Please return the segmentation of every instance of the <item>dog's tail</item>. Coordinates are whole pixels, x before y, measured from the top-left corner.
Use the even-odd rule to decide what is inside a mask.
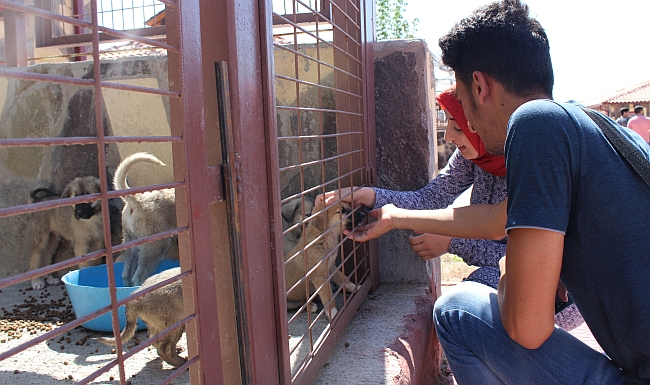
[[[137,321],[138,317],[136,312],[129,312],[127,307],[126,316],[126,325],[120,334],[123,345],[127,343],[134,335],[137,329]],[[109,337],[101,337],[96,340],[104,344],[111,346],[115,346],[116,344],[115,338]]]
[[[30,191],[30,194],[28,200],[29,203],[34,203],[41,202],[45,200],[49,200],[60,197],[52,190],[53,189],[49,186],[42,185],[37,187]]]
[[[116,170],[114,178],[114,190],[123,190],[129,188],[127,181],[127,176],[128,172],[133,165],[140,162],[147,162],[165,166],[165,164],[153,155],[148,153],[143,152],[139,152],[131,155],[124,159],[119,165]]]

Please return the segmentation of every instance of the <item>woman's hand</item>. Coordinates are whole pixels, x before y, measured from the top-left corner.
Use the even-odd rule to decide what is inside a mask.
[[[323,195],[325,200],[326,205],[328,205],[339,199],[350,204],[355,208],[359,206],[364,206],[367,208],[373,208],[375,203],[376,197],[374,189],[367,187],[345,187],[338,190],[329,191]]]
[[[411,236],[410,235],[409,240],[411,247],[423,260],[427,260],[439,257],[449,252],[450,243],[452,238],[435,234],[419,233],[419,235]]]
[[[377,238],[391,230],[396,228],[394,221],[396,217],[403,209],[398,208],[390,203],[380,208],[370,211],[369,215],[377,220],[366,225],[360,226],[353,232],[344,229],[345,236],[349,234],[350,238],[358,242],[363,242]]]

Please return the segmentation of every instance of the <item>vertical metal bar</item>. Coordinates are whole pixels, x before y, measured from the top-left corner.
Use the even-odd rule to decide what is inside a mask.
[[[221,0],[214,6],[220,11],[216,18],[220,30],[219,38],[227,43],[217,47],[217,61],[226,61],[228,65],[234,145],[234,150],[241,155],[241,195],[239,224],[241,231],[242,257],[242,278],[246,298],[247,326],[249,339],[251,382],[255,384],[275,384],[279,382],[279,367],[278,346],[286,341],[278,341],[277,313],[287,309],[276,308],[279,300],[275,291],[279,284],[276,275],[279,249],[273,250],[277,233],[281,219],[279,206],[272,207],[273,202],[279,200],[279,184],[275,184],[278,164],[272,164],[268,154],[270,142],[277,146],[277,134],[273,137],[267,137],[269,117],[265,113],[270,102],[261,85],[264,81],[261,56],[269,41],[262,41],[262,33],[267,27],[260,18],[260,0]]]
[[[365,133],[365,142],[366,150],[365,154],[366,166],[370,177],[376,169],[376,134],[375,115],[374,92],[374,54],[375,32],[375,2],[368,0],[361,0],[362,24],[363,31],[361,31],[363,44],[362,53],[363,93],[364,95],[363,106]],[[368,242],[369,244],[369,251],[370,275],[372,282],[372,292],[377,291],[379,284],[378,245],[378,240],[372,240]],[[376,184],[376,181],[372,181],[368,177],[367,184]]]
[[[23,67],[27,66],[26,24],[24,16],[18,12],[8,9],[4,9],[5,50],[6,62],[7,67]],[[24,4],[24,0],[13,0],[20,4]]]
[[[83,0],[73,0],[73,16],[82,20],[84,19],[84,15],[83,11],[84,7],[83,4]],[[87,53],[86,46],[75,46],[73,51],[77,54]],[[78,26],[74,26],[74,34],[83,34],[84,32],[83,28]],[[85,56],[74,56],[74,61],[81,61],[85,60]]]
[[[247,300],[242,278],[243,270],[242,265],[241,232],[239,220],[240,216],[240,200],[241,188],[237,183],[241,178],[241,154],[236,153],[234,147],[234,141],[230,103],[230,98],[227,63],[222,61],[216,64],[217,95],[219,108],[219,117],[223,162],[223,167],[226,200],[228,204],[226,209],[229,220],[228,230],[231,248],[231,258],[234,287],[240,359],[240,367],[242,382],[246,384],[251,383],[251,369],[249,364],[251,355],[249,346],[250,338],[247,327],[248,322],[246,308]]]
[[[170,112],[172,135],[182,135],[183,141],[182,146],[173,146],[175,178],[184,178],[186,185],[185,190],[177,189],[176,194],[177,213],[182,212],[183,215],[178,215],[177,220],[186,220],[189,230],[189,239],[179,239],[179,249],[188,248],[191,256],[191,267],[193,271],[193,297],[197,321],[188,334],[188,348],[195,350],[199,357],[199,365],[190,370],[190,378],[204,385],[223,384],[222,353],[215,281],[215,266],[213,252],[210,201],[210,192],[205,191],[203,180],[209,175],[206,145],[205,92],[203,80],[204,70],[201,52],[202,44],[201,0],[184,0],[176,7],[168,8],[168,41],[174,46],[178,47],[178,53],[169,52],[168,61],[169,65],[170,89],[181,94],[180,100],[170,100]],[[190,339],[194,340],[190,348]]]
[[[110,229],[110,221],[107,191],[106,158],[103,119],[103,101],[101,83],[101,65],[99,57],[99,35],[97,15],[97,0],[91,0],[91,18],[93,26],[92,33],[93,60],[94,102],[96,130],[98,150],[98,158],[99,176],[101,184],[102,208],[103,215],[104,243],[105,243],[109,293],[112,310],[112,327],[116,342],[116,349],[120,379],[123,383],[126,381],[124,366],[123,349],[120,333],[120,327],[118,312],[114,265],[112,254],[112,247]]]
[[[291,371],[288,338],[288,317],[286,309],[286,292],[284,270],[284,255],[283,248],[280,186],[279,158],[276,101],[275,87],[276,83],[273,38],[273,0],[260,0],[260,27],[261,47],[263,96],[266,102],[264,107],[267,162],[268,191],[270,224],[271,258],[273,265],[272,273],[274,286],[275,327],[277,339],[276,349],[278,360],[278,383],[287,385],[291,384]]]

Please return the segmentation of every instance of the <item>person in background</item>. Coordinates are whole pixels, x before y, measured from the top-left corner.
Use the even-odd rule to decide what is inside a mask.
[[[650,119],[644,116],[644,110],[643,106],[638,105],[634,107],[635,116],[631,117],[628,122],[627,127],[639,134],[645,141],[650,143]]]
[[[629,115],[629,109],[628,107],[624,107],[620,109],[620,113],[621,115],[616,121],[618,124],[624,127],[627,127],[628,122],[630,118]]]

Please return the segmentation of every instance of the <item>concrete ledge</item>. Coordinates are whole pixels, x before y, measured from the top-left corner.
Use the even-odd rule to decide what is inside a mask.
[[[432,322],[432,314],[433,298],[427,286],[422,284],[382,284],[374,294],[368,296],[335,347],[328,360],[312,384],[319,385],[377,385],[381,384],[394,385],[438,384],[441,352]]]

